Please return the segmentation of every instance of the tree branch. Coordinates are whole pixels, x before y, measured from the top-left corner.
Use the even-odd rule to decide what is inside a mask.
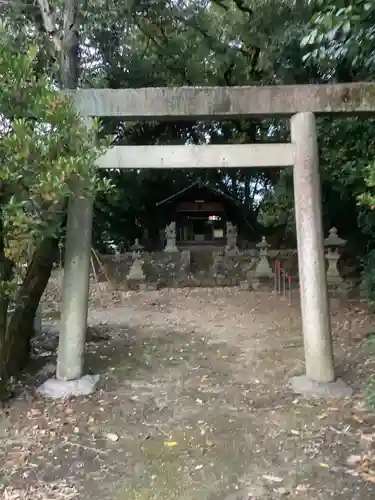
[[[54,45],[57,52],[62,52],[62,45],[60,37],[59,37],[54,14],[51,9],[48,0],[37,0],[40,10],[44,25],[45,30],[47,34],[51,39]]]
[[[62,84],[63,88],[72,89],[76,89],[78,85],[79,73],[79,39],[78,16],[78,9],[77,0],[65,0],[64,14],[63,41],[61,55],[61,70]]]

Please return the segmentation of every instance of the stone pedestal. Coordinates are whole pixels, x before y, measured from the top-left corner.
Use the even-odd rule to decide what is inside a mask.
[[[132,266],[131,267],[127,276],[127,280],[132,281],[139,281],[143,282],[146,278],[144,273],[143,270],[143,262],[140,258],[136,258],[133,262]]]
[[[85,375],[77,379],[71,380],[61,380],[53,378],[49,379],[37,388],[37,393],[52,399],[66,399],[75,396],[75,397],[82,396],[87,396],[95,392],[99,379],[99,375]]]
[[[330,284],[340,284],[344,282],[338,270],[338,261],[340,257],[340,253],[339,253],[338,249],[328,249],[325,256],[328,262],[327,275],[327,282]]]
[[[309,379],[305,374],[301,376],[296,376],[291,378],[290,384],[292,389],[295,393],[303,396],[309,398],[327,399],[334,398],[348,398],[353,394],[353,390],[342,380],[338,379],[332,382],[320,383]]]
[[[164,249],[165,252],[174,253],[179,252],[179,251],[176,245],[176,224],[173,220],[173,222],[166,226],[165,231],[166,245]]]

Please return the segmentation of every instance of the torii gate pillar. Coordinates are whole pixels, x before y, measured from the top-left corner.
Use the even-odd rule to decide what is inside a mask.
[[[84,351],[87,327],[88,301],[91,247],[93,200],[85,196],[78,185],[75,194],[69,199],[64,266],[64,274],[63,291],[56,377],[48,380],[38,388],[38,392],[53,398],[64,398],[72,396],[87,395],[95,391],[99,376],[95,375],[83,375],[83,369]]]
[[[327,288],[324,253],[320,179],[318,149],[315,119],[314,113],[301,113],[293,116],[291,120],[291,133],[292,141],[295,145],[294,186],[295,202],[295,214],[297,234],[299,271],[302,318],[304,339],[306,374],[309,379],[319,382],[333,382],[335,378]]]
[[[56,378],[65,381],[79,379],[83,373],[83,354],[86,337],[87,323],[90,268],[93,200],[85,197],[79,192],[69,200],[64,265],[64,278],[59,342]]]
[[[291,119],[291,138],[295,148],[294,184],[295,212],[297,235],[300,292],[305,358],[306,375],[299,377],[294,377],[291,382],[293,388],[296,392],[308,395],[320,396],[335,395],[341,396],[350,395],[352,391],[340,380],[336,381],[332,343],[331,329],[324,252],[320,178],[319,167],[319,157],[315,115],[310,112],[295,114]]]

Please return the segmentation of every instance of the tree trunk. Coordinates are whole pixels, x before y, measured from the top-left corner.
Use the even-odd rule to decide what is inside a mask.
[[[29,358],[30,352],[30,341],[34,334],[34,320],[39,303],[49,280],[54,262],[58,254],[58,238],[50,238],[44,238],[34,253],[31,263],[29,265],[26,276],[18,292],[16,299],[15,309],[9,320],[7,330],[6,363],[7,375],[10,376],[16,375],[26,364]]]
[[[248,211],[250,208],[250,176],[246,175],[245,177],[244,186],[244,192],[245,206]]]
[[[236,200],[238,196],[237,179],[237,171],[236,169],[232,169],[230,173],[231,183],[232,191],[232,195]]]
[[[4,289],[0,294],[0,401],[6,396],[7,390],[8,371],[7,360],[8,334],[7,327],[9,296]],[[13,264],[5,255],[3,241],[3,235],[1,234],[0,238],[1,242],[0,257],[0,286],[5,288],[7,284],[12,278]]]
[[[6,186],[5,182],[0,182],[0,402],[6,393],[6,387],[8,375],[7,372],[7,351],[6,351],[8,339],[7,332],[7,325],[8,311],[10,296],[7,290],[7,286],[12,277],[13,267],[13,262],[5,255],[5,238],[4,231],[3,206],[6,199]]]
[[[29,358],[30,352],[30,342],[34,332],[34,320],[38,306],[52,272],[53,264],[58,252],[58,238],[45,237],[37,247],[35,251],[24,281],[21,286],[17,296],[16,307],[9,321],[6,329],[7,345],[3,350],[4,370],[4,376],[16,375],[25,365]],[[61,42],[54,28],[56,24],[47,0],[39,0],[40,9],[46,31],[51,36],[57,51],[60,51],[60,76],[62,88],[73,89],[77,88],[78,83],[79,53],[78,18],[77,0],[65,0],[63,36]],[[63,220],[66,216],[67,203],[63,203],[63,218],[61,214],[56,215]],[[5,306],[0,303],[0,328],[4,320],[1,313]],[[0,250],[0,262],[1,260],[1,248]],[[0,350],[1,348],[1,336],[0,338]]]
[[[79,46],[78,23],[78,11],[77,0],[65,0],[63,36],[62,41],[61,61],[60,66],[61,84],[63,89],[76,89],[78,85],[79,73]]]

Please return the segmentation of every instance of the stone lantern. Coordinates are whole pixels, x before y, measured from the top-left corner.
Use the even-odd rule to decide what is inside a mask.
[[[127,278],[130,281],[145,281],[145,275],[143,271],[143,267],[142,252],[144,248],[139,242],[139,238],[136,238],[134,244],[129,248],[132,250],[132,254],[133,262],[130,268]]]
[[[327,280],[328,284],[333,285],[343,285],[343,280],[338,269],[338,261],[340,257],[340,249],[346,244],[346,240],[341,239],[338,235],[337,229],[333,226],[329,231],[329,235],[324,241],[324,247],[326,248],[326,252],[325,256],[328,262],[327,276]]]
[[[259,260],[256,266],[254,274],[256,278],[272,278],[273,274],[268,258],[268,251],[270,244],[266,241],[266,237],[263,236],[261,241],[256,246],[259,250]]]
[[[134,243],[130,248],[130,249],[132,252],[132,256],[133,260],[136,260],[137,258],[141,258],[144,248],[140,243],[138,238],[136,238]]]

